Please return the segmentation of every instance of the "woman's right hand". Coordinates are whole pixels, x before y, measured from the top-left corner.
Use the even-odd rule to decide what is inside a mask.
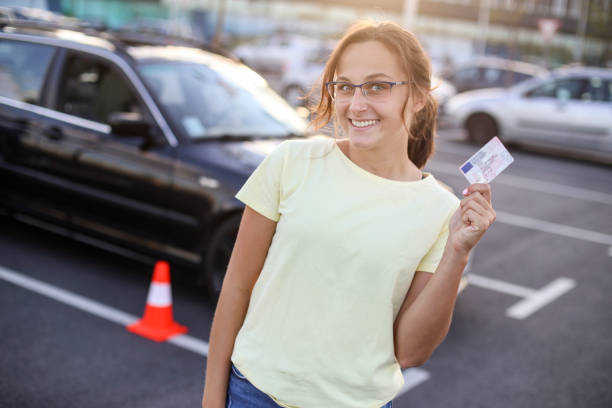
[[[450,220],[448,241],[451,248],[461,255],[467,255],[482,237],[492,223],[494,222],[496,215],[491,202],[491,189],[489,184],[473,184],[464,190],[463,195],[466,197],[461,201],[460,206]]]

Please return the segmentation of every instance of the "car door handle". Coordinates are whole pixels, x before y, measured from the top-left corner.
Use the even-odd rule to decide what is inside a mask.
[[[52,140],[59,140],[63,138],[63,132],[60,127],[53,126],[44,130],[44,135],[48,138]]]

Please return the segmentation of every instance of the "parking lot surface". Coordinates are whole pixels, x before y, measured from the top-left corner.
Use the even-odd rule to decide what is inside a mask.
[[[612,168],[599,165],[511,150],[516,160],[493,184],[493,201],[499,218],[474,253],[470,284],[458,300],[450,333],[425,366],[405,371],[407,386],[394,401],[394,407],[535,407],[612,407],[612,280]],[[190,328],[184,343],[156,343],[127,332],[121,323],[91,311],[92,304],[139,319],[143,312],[153,266],[106,253],[17,222],[2,220],[0,239],[0,361],[0,407],[198,407],[204,380],[205,354],[213,312],[210,302],[177,271],[171,271],[175,319]],[[437,154],[426,168],[459,192],[467,185],[457,167],[477,149],[460,141],[460,134],[441,130]]]

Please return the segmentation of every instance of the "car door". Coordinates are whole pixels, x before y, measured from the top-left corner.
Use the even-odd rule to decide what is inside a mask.
[[[609,117],[612,112],[603,100],[591,100],[595,98],[603,99],[603,91],[597,93],[590,84],[589,78],[582,76],[573,76],[552,79],[527,92],[519,99],[514,107],[515,115],[515,132],[511,137],[516,140],[547,147],[566,149],[592,150],[596,146],[601,146],[602,142],[609,133]],[[605,89],[605,82],[600,79],[599,84],[600,89]]]
[[[20,217],[29,217],[34,216],[56,222],[65,222],[67,214],[61,187],[56,183],[54,177],[44,171],[42,148],[48,137],[45,133],[45,124],[54,113],[43,107],[43,99],[45,84],[57,49],[52,46],[5,38],[0,38],[0,199],[4,205],[18,212]]]
[[[69,198],[70,228],[86,233],[90,239],[103,238],[122,247],[137,249],[162,256],[168,250],[164,239],[172,227],[172,212],[169,207],[173,161],[173,150],[167,143],[136,89],[122,70],[112,61],[96,55],[67,50],[57,70],[49,104],[58,115],[46,124],[46,143],[41,154],[44,158],[44,170],[59,177]],[[119,124],[112,122],[117,116],[134,120]],[[148,128],[145,135],[142,128]]]
[[[579,97],[568,101],[568,105],[573,124],[574,131],[568,141],[571,148],[597,154],[601,153],[609,156],[612,152],[612,81],[594,74],[584,78],[584,86]]]

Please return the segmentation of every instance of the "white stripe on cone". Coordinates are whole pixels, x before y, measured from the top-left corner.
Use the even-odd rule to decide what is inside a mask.
[[[149,289],[147,300],[147,304],[151,306],[162,307],[167,307],[172,305],[171,289],[170,284],[164,283],[160,283],[152,282]]]

